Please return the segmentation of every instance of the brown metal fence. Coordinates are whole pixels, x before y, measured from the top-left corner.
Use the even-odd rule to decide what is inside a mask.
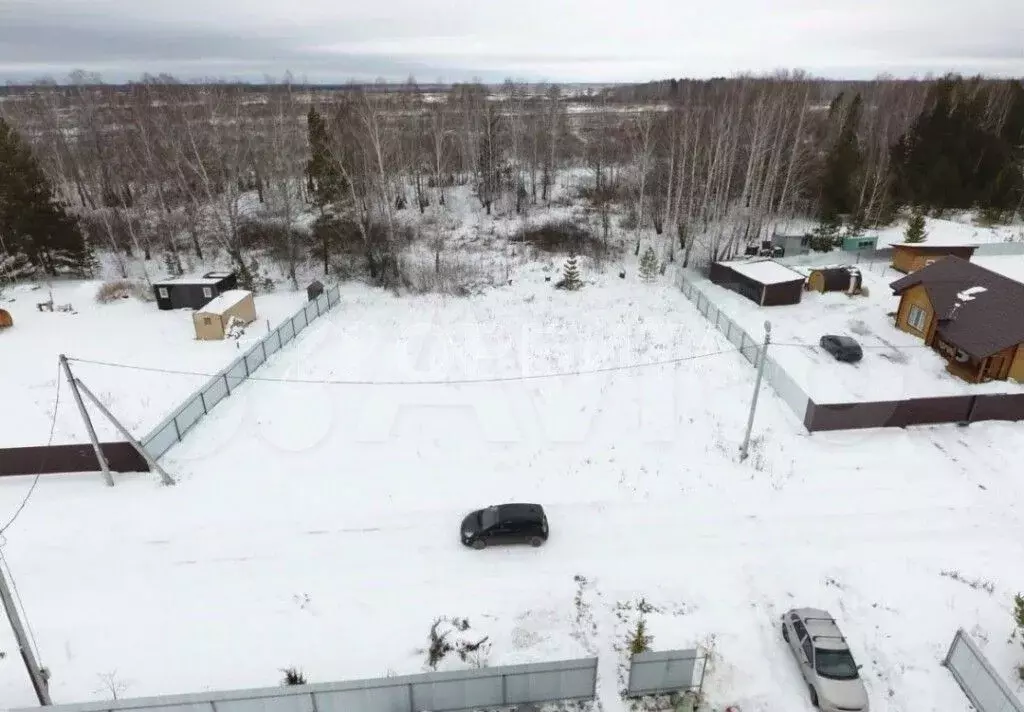
[[[914,425],[949,423],[967,423],[991,420],[1024,421],[1024,394],[979,394],[950,397],[916,398],[894,401],[819,404],[809,399],[803,423],[809,432],[885,427],[904,427]]]
[[[71,444],[66,445],[36,446],[0,449],[0,477],[26,475],[91,472],[98,472],[100,468],[91,444]],[[129,442],[110,442],[100,444],[102,450],[112,471],[121,472],[149,472],[149,467],[145,460]]]

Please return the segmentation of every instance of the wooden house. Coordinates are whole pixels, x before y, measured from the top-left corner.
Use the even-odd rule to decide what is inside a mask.
[[[948,361],[947,369],[951,374],[973,383],[1011,378],[1024,382],[1024,284],[955,256],[947,256],[894,282],[890,286],[900,299],[895,325],[903,331],[919,336]]]
[[[891,246],[892,252],[891,267],[898,271],[909,274],[947,256],[955,256],[969,261],[978,247],[978,243],[925,243],[898,243]]]

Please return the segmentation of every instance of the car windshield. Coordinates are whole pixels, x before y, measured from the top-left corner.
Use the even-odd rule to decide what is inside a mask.
[[[491,507],[481,511],[480,516],[480,524],[483,531],[491,528],[498,523],[498,511],[496,507]]]
[[[815,665],[817,673],[823,677],[836,680],[852,680],[858,677],[857,665],[849,651],[841,650],[831,650],[815,649]]]

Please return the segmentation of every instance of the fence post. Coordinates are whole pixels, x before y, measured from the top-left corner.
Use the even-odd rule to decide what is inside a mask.
[[[225,372],[222,376],[223,379],[225,384],[226,390],[228,395],[231,395],[231,391],[229,382],[227,377],[227,373]]]
[[[317,703],[316,694],[311,692],[310,695],[311,704],[311,708],[312,712],[318,712],[318,707]]]
[[[203,390],[200,390],[199,395],[203,409],[204,413],[204,415],[208,414],[208,409],[205,401],[205,397],[202,391]]]
[[[315,298],[314,303],[315,304],[317,311],[317,317],[319,318],[321,315],[321,310],[319,306],[319,300]]]
[[[265,345],[265,338],[260,341],[261,348],[263,355],[264,363],[265,363],[267,359],[267,355]]]
[[[181,442],[181,433],[178,425],[176,420],[177,416],[172,417],[172,423],[174,426],[178,442]]]
[[[245,370],[246,376],[246,378],[249,378],[251,374],[249,368],[247,358],[247,354],[246,354],[242,356],[242,359]]]
[[[409,712],[416,712],[415,708],[414,699],[414,690],[413,683],[407,684],[408,694]]]
[[[507,684],[507,675],[502,673],[501,678],[502,702],[506,707],[508,705]]]

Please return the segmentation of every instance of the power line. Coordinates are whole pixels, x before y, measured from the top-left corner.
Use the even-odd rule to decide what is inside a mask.
[[[4,534],[15,522],[27,505],[35,490],[42,474],[49,450],[49,446],[52,445],[60,402],[61,388],[61,368],[58,364],[57,373],[55,402],[52,415],[47,446],[43,451],[40,461],[39,470],[35,476],[29,489],[22,501],[13,514],[4,526],[0,528],[0,537]]]
[[[244,380],[264,382],[321,385],[374,386],[456,385],[513,382],[580,376],[664,366],[740,352],[739,348],[735,348],[650,362],[628,364],[580,370],[515,376],[410,381],[406,380],[352,380],[281,378],[251,376]],[[211,378],[222,375],[181,370],[157,368],[110,362],[81,359],[69,357],[68,360],[79,363],[150,372]]]

